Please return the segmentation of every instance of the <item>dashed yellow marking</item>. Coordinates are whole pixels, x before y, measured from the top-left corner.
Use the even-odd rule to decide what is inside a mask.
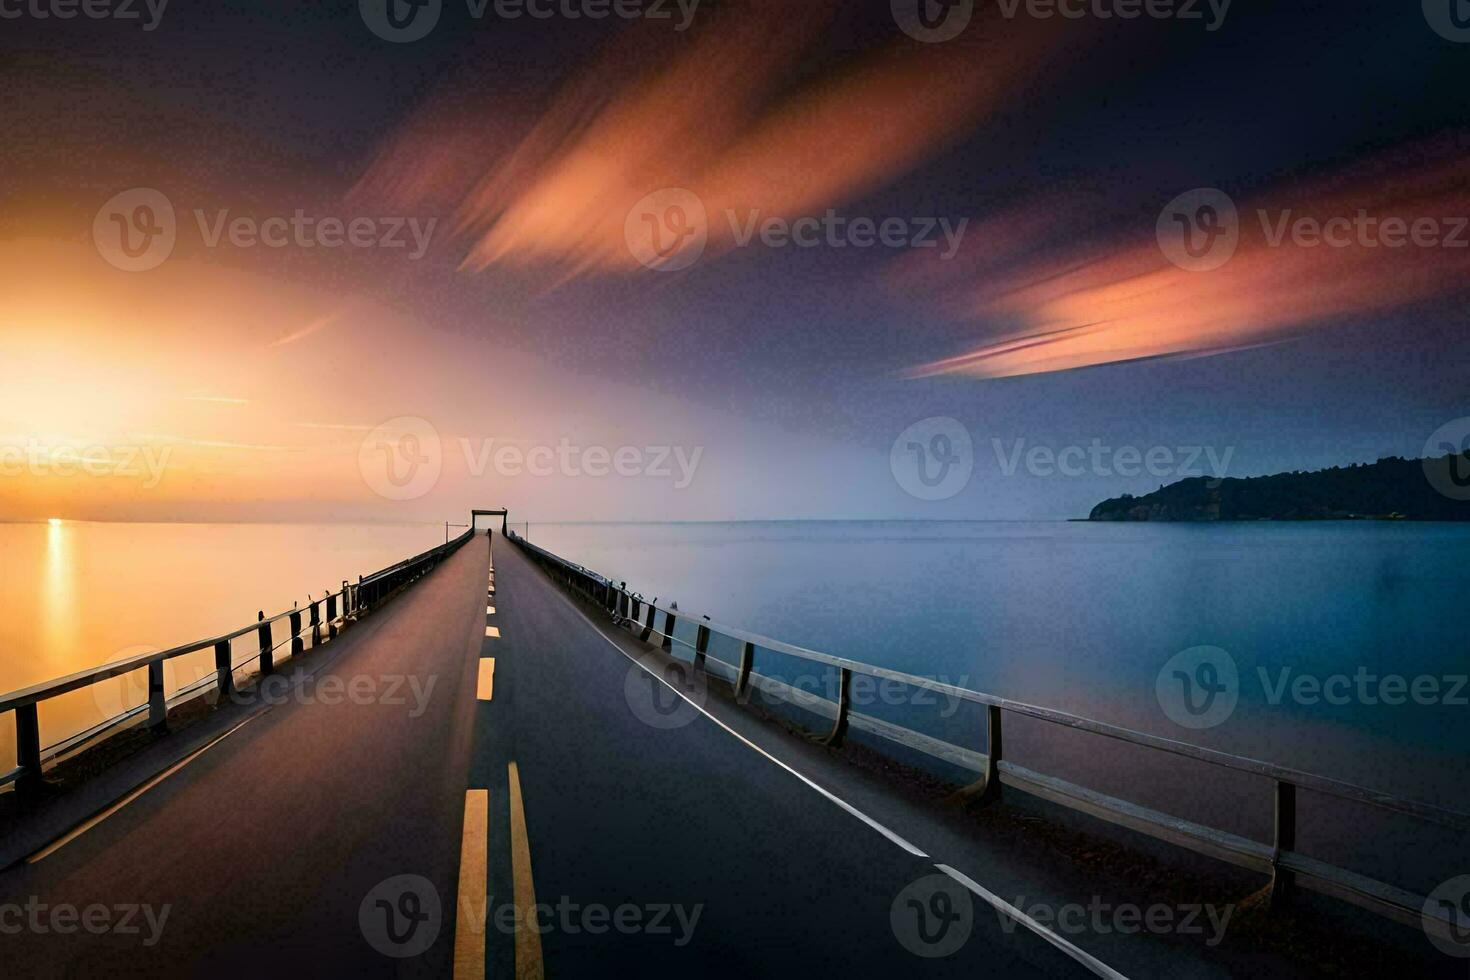
[[[495,664],[494,658],[482,658],[479,662],[479,668],[477,690],[477,696],[480,701],[491,701],[493,697],[493,688]]]
[[[527,830],[517,764],[513,760],[508,764],[513,900],[516,909],[515,960],[515,974],[518,980],[544,980],[544,969],[540,933],[535,927],[536,903]]]
[[[488,841],[489,795],[487,790],[468,790],[465,797],[463,834],[459,878],[453,973],[454,980],[481,980],[485,977],[486,951],[486,918],[488,914]]]
[[[487,626],[485,632],[485,636],[492,638],[500,638],[500,633],[498,627],[492,626]]]
[[[496,608],[493,606],[487,606],[486,611],[486,615],[496,615]]]

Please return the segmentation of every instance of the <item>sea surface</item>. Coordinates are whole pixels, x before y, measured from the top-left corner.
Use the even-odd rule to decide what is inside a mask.
[[[775,522],[730,524],[532,524],[530,540],[660,601],[789,643],[1470,812],[1470,632],[1470,525],[1377,522],[1202,524]],[[1269,840],[1272,796],[1270,783],[1025,719],[1007,729],[1006,756],[1026,766],[1229,830]],[[1394,840],[1466,856],[1464,836],[1420,835],[1416,822],[1303,794],[1303,836],[1368,874],[1387,849],[1357,846],[1370,826],[1385,845]],[[870,692],[869,713],[983,750],[982,719],[970,706],[898,705]],[[1235,667],[1234,708],[1181,725],[1170,717],[1165,701],[1179,714],[1180,670],[1198,681],[1199,648]],[[794,683],[800,664],[757,651],[755,668]],[[836,681],[810,670],[811,688],[832,694]]]
[[[271,616],[341,588],[341,584],[444,542],[443,525],[329,525],[65,523],[0,524],[0,694],[126,657],[228,633],[255,621],[259,612]],[[49,746],[146,700],[146,672],[142,671],[46,702],[39,709],[43,743]],[[209,651],[169,662],[166,687],[170,694],[213,670]],[[0,718],[0,771],[8,771],[14,758],[14,727],[8,714]],[[250,644],[237,640],[236,662]]]
[[[1470,590],[1470,526],[1404,523],[1127,524],[944,522],[771,522],[762,524],[521,524],[531,541],[683,610],[812,649],[1464,810],[1470,810],[1470,644],[1465,626]],[[0,524],[0,692],[135,653],[213,635],[253,621],[443,541],[443,528],[434,526]],[[1008,722],[1005,756],[1014,762],[1228,830],[1269,839],[1272,794],[1269,782],[1025,719]],[[1462,838],[1447,839],[1369,808],[1303,795],[1303,838],[1358,870],[1390,876],[1375,864],[1397,843],[1470,860]],[[983,717],[970,706],[870,694],[866,712],[984,750]],[[79,692],[42,707],[43,736],[51,743],[142,697],[139,685],[114,692]],[[1200,672],[1200,648],[1217,664],[1223,652],[1235,671],[1230,710],[1179,715],[1181,675],[1208,687],[1220,675]],[[833,672],[758,651],[757,670],[830,692]],[[207,652],[170,679],[170,690],[211,669]],[[13,757],[10,719],[0,717],[0,767]],[[731,659],[718,641],[712,654]]]

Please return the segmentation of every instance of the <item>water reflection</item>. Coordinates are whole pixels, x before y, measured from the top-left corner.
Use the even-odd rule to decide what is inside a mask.
[[[42,646],[35,654],[57,673],[76,662],[80,631],[78,626],[81,614],[77,584],[78,576],[75,526],[54,520],[47,524],[45,556],[41,569],[42,581],[39,597],[40,620],[44,630]],[[24,616],[24,610],[18,607],[14,613]]]

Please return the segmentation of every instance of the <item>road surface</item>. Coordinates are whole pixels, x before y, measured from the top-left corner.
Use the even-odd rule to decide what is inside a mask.
[[[775,757],[683,700],[628,656],[629,642],[611,640],[528,560],[497,535],[492,573],[484,539],[473,541],[414,587],[299,666],[282,666],[293,686],[253,702],[230,733],[79,835],[0,876],[0,948],[8,976],[164,975],[573,976],[1087,976],[1088,970],[1026,926],[1005,918],[918,848],[844,800],[825,776]]]

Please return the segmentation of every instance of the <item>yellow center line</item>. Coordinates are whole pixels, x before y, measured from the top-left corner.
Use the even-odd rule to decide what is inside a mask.
[[[495,615],[497,609],[493,606],[487,606],[486,613],[488,615]]]
[[[493,687],[495,664],[494,658],[482,658],[479,662],[478,685],[477,698],[481,701],[491,701],[493,697]]]
[[[492,638],[500,638],[500,633],[498,627],[492,626],[487,626],[485,630],[485,636]]]
[[[517,980],[543,980],[544,972],[540,934],[535,926],[536,903],[530,853],[517,764],[513,760],[508,764],[513,898],[516,911],[515,955]]]
[[[487,790],[468,790],[466,794],[457,908],[457,926],[455,936],[453,976],[456,980],[483,980],[486,974],[486,925],[488,913],[488,841],[489,795]]]

